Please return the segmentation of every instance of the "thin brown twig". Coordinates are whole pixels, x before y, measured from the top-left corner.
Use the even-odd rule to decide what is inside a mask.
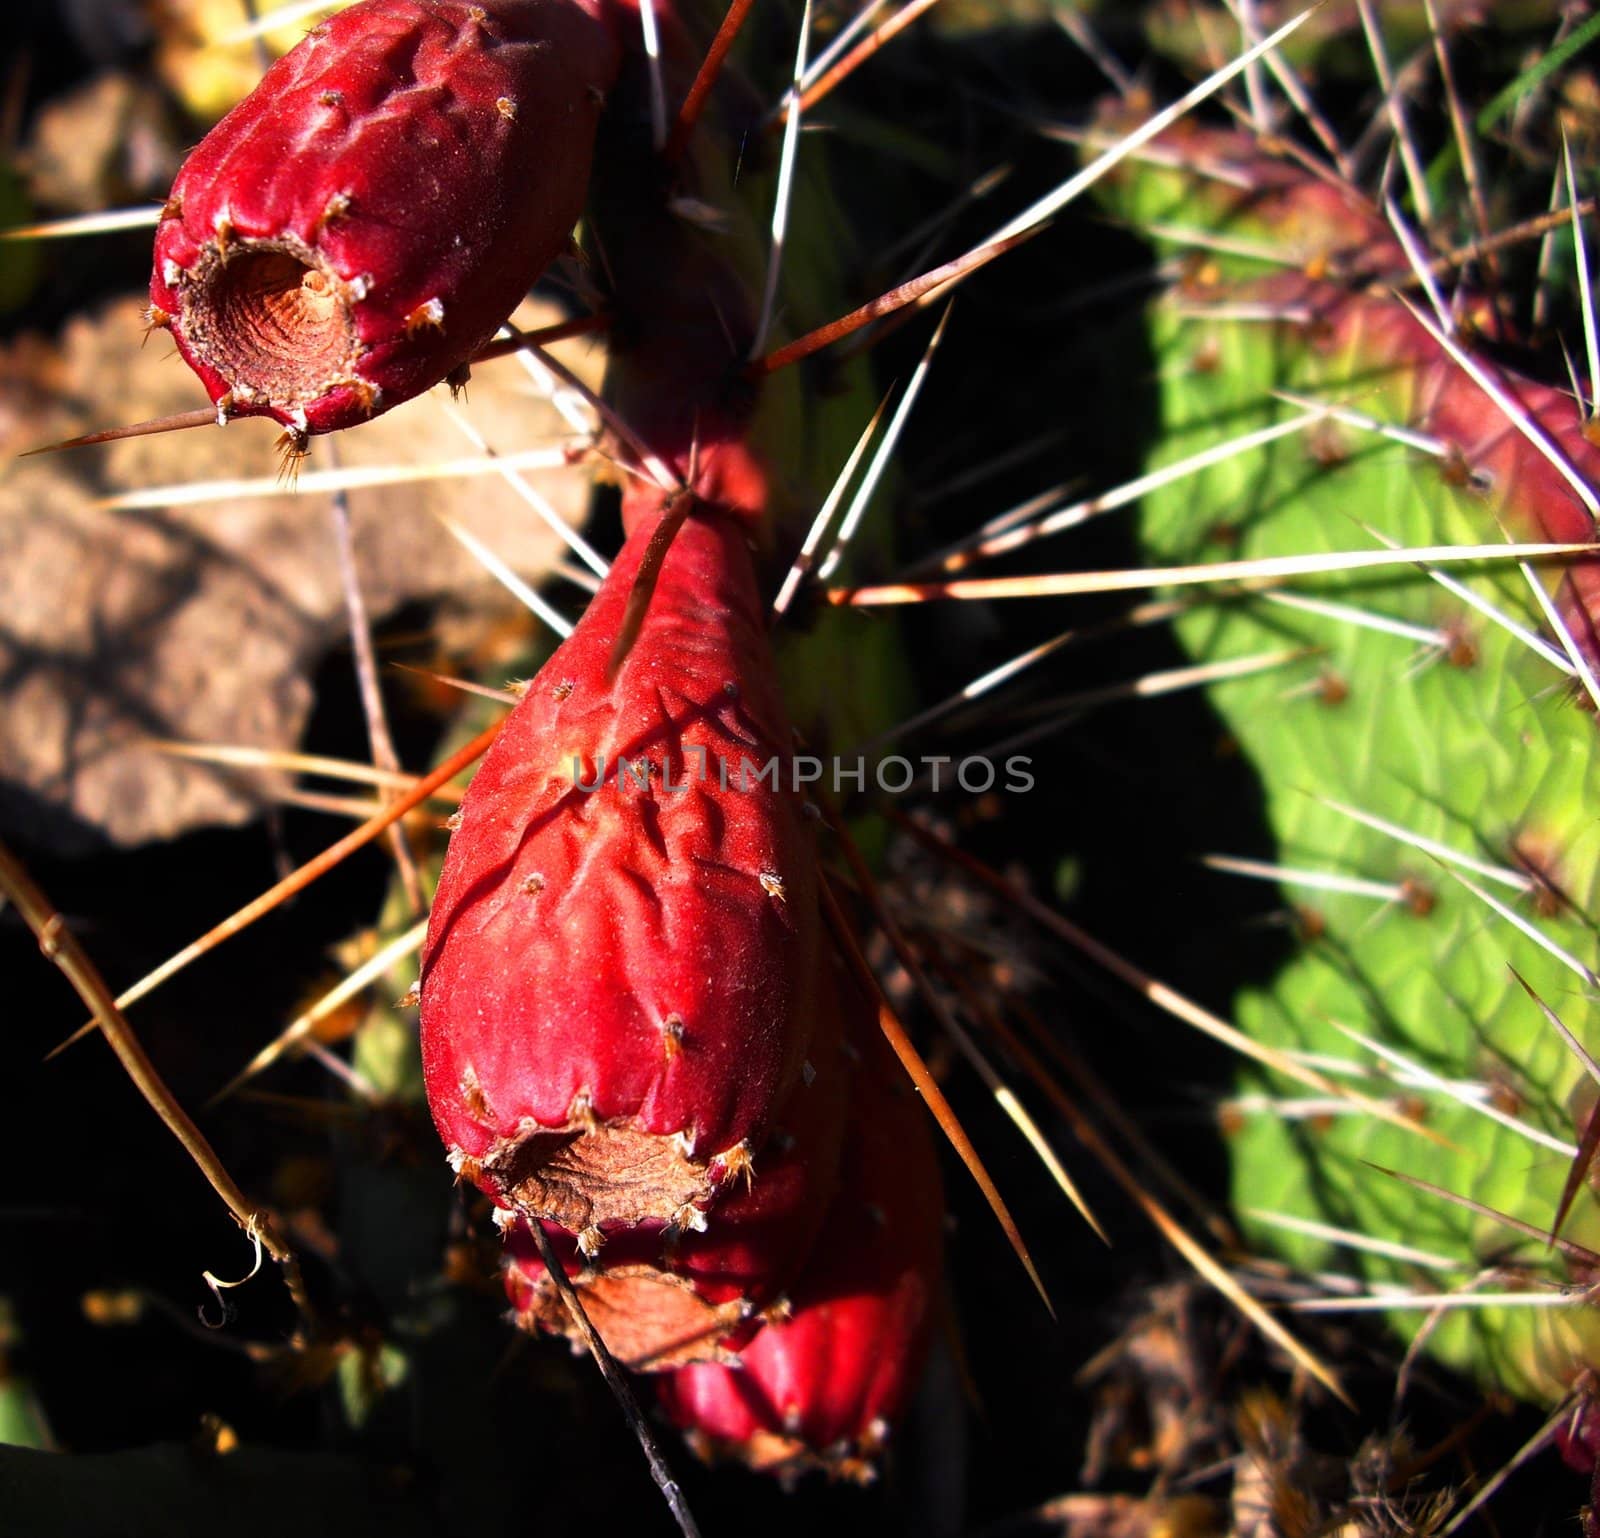
[[[400,763],[389,725],[380,685],[368,613],[357,567],[348,496],[342,488],[331,494],[334,535],[356,677],[374,766],[392,774],[400,772]],[[412,915],[424,913],[427,901],[419,870],[402,821],[389,827],[385,835],[393,854]],[[338,468],[337,441],[328,444],[334,467]],[[380,799],[387,800],[392,793],[379,789]]]
[[[576,1329],[581,1335],[645,1455],[652,1476],[685,1538],[699,1538],[699,1531],[682,1492],[633,1394],[605,1343],[593,1325],[541,1222],[534,1221],[527,1223],[549,1275],[563,1301]]]
[[[250,1201],[230,1176],[214,1149],[174,1096],[144,1050],[98,970],[58,912],[11,852],[0,844],[0,886],[38,939],[42,954],[60,970],[95,1017],[95,1021],[141,1095],[171,1131],[241,1227],[281,1266],[288,1289],[303,1313],[307,1307],[296,1255],[278,1233],[268,1213]]]

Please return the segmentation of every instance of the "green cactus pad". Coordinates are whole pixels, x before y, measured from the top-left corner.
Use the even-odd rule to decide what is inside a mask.
[[[1281,867],[1392,888],[1390,899],[1281,877],[1285,898],[1300,910],[1301,944],[1275,977],[1235,1000],[1235,1020],[1255,1041],[1293,1053],[1361,1093],[1417,1115],[1438,1143],[1251,1066],[1227,1115],[1235,1200],[1252,1241],[1315,1273],[1339,1273],[1314,1291],[1403,1289],[1424,1303],[1388,1311],[1395,1326],[1450,1364],[1527,1398],[1555,1401],[1600,1353],[1600,1314],[1587,1305],[1429,1309],[1428,1294],[1548,1292],[1588,1277],[1541,1241],[1393,1177],[1397,1170],[1546,1231],[1553,1221],[1595,1090],[1583,1066],[1511,974],[1519,972],[1580,1038],[1598,1046],[1586,980],[1459,881],[1472,881],[1582,966],[1600,966],[1594,921],[1600,876],[1600,734],[1568,678],[1549,661],[1412,566],[1298,580],[1286,591],[1434,634],[1433,642],[1250,593],[1213,595],[1176,622],[1180,640],[1198,660],[1227,661],[1298,643],[1313,649],[1295,677],[1276,671],[1215,685],[1213,703],[1260,780]],[[1112,196],[1134,224],[1203,228],[1291,253],[1301,271],[1189,247],[1190,277],[1152,305],[1148,321],[1159,372],[1163,422],[1151,465],[1166,465],[1301,411],[1272,393],[1291,391],[1448,439],[1439,457],[1359,426],[1325,420],[1147,496],[1139,535],[1149,565],[1378,548],[1379,537],[1411,547],[1569,536],[1588,519],[1538,451],[1388,293],[1323,277],[1341,248],[1373,250],[1371,215],[1265,161],[1240,161],[1238,138],[1195,133],[1184,149],[1187,163],[1245,165],[1253,186],[1158,168],[1128,172]],[[1448,572],[1529,631],[1554,636],[1524,575],[1507,562]],[[1515,381],[1549,435],[1595,471],[1570,399]],[[1252,1214],[1283,1214],[1436,1256],[1437,1264],[1299,1234]],[[1582,1188],[1562,1235],[1600,1249],[1600,1207]],[[1460,855],[1456,865],[1331,805],[1351,808]],[[1576,595],[1562,587],[1565,612],[1581,618]],[[1488,1107],[1524,1125],[1519,1131],[1490,1118]]]

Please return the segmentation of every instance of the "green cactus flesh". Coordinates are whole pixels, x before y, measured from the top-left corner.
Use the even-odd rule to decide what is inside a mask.
[[[1488,891],[1579,965],[1600,966],[1593,918],[1600,895],[1600,736],[1558,668],[1413,566],[1302,579],[1294,591],[1436,634],[1438,646],[1251,594],[1200,601],[1175,623],[1182,645],[1198,659],[1222,662],[1297,644],[1313,648],[1296,674],[1272,671],[1214,685],[1212,703],[1260,781],[1281,866],[1387,885],[1396,900],[1283,881],[1305,920],[1297,953],[1268,981],[1237,996],[1234,1019],[1257,1043],[1299,1054],[1363,1094],[1413,1112],[1443,1144],[1334,1101],[1321,1116],[1290,1107],[1308,1092],[1272,1070],[1248,1067],[1228,1126],[1235,1200],[1250,1240],[1313,1273],[1339,1271],[1369,1291],[1531,1293],[1586,1280],[1582,1263],[1499,1221],[1395,1178],[1399,1171],[1548,1232],[1595,1092],[1586,1069],[1513,976],[1513,967],[1592,1050],[1600,1049],[1586,980],[1456,879]],[[1163,415],[1152,468],[1297,413],[1273,392],[1290,391],[1449,439],[1440,458],[1361,427],[1324,421],[1165,487],[1144,499],[1140,540],[1149,565],[1377,548],[1381,536],[1409,547],[1574,537],[1589,521],[1546,460],[1389,292],[1323,277],[1341,246],[1370,255],[1388,236],[1369,214],[1241,149],[1243,139],[1195,132],[1183,145],[1184,171],[1143,167],[1124,175],[1112,197],[1137,226],[1203,228],[1293,252],[1307,265],[1296,271],[1190,249],[1190,278],[1151,305],[1149,320]],[[1591,1305],[1387,1310],[1396,1328],[1451,1365],[1527,1398],[1557,1400],[1585,1365],[1600,1363],[1600,1316]],[[1450,573],[1530,631],[1555,637],[1524,575],[1507,561]],[[1569,396],[1512,380],[1544,432],[1594,481],[1597,462]],[[1259,1212],[1312,1221],[1440,1257],[1438,1266],[1291,1232]],[[1563,1239],[1600,1249],[1600,1207],[1585,1184],[1562,1231]],[[1331,804],[1357,810],[1478,864],[1447,862]],[[1582,622],[1578,575],[1557,590],[1574,629]],[[1193,172],[1227,159],[1246,185]],[[1401,1055],[1390,1062],[1347,1031]],[[1487,1104],[1532,1132],[1492,1120]]]

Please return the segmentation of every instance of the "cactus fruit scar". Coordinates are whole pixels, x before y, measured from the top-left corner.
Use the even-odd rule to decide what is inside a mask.
[[[436,895],[422,966],[422,1044],[433,1116],[460,1172],[521,1218],[553,1223],[573,1233],[652,1221],[683,1228],[747,1167],[805,1070],[814,1035],[820,933],[813,838],[801,796],[783,774],[791,737],[777,692],[744,527],[726,514],[696,507],[669,548],[638,640],[612,679],[607,665],[652,528],[637,526],[584,617],[526,691],[468,790]],[[783,879],[781,900],[764,876]]]
[[[686,1361],[728,1359],[760,1323],[756,1317],[791,1282],[811,1250],[834,1194],[853,1067],[841,1040],[832,976],[824,970],[806,1071],[773,1119],[772,1131],[707,1213],[697,1211],[680,1227],[651,1222],[614,1230],[593,1229],[577,1236],[550,1227],[550,1238],[596,1327],[617,1359],[636,1370],[662,1370]],[[505,1282],[520,1325],[570,1334],[572,1322],[524,1224],[508,1227]]]
[[[737,1460],[755,1468],[790,1475],[821,1468],[842,1479],[870,1480],[892,1428],[917,1385],[930,1336],[941,1267],[943,1204],[937,1160],[926,1112],[880,1037],[858,991],[851,988],[853,1009],[848,1039],[860,1049],[839,1188],[809,1262],[788,1290],[787,1305],[740,1351],[736,1365],[712,1361],[683,1366],[659,1380],[662,1406],[703,1458]]]
[[[583,205],[601,104],[618,68],[619,46],[593,0],[364,0],[316,26],[192,152],[178,174],[156,233],[149,320],[167,328],[217,408],[218,417],[267,414],[297,438],[355,425],[449,378],[489,338],[567,241]]]

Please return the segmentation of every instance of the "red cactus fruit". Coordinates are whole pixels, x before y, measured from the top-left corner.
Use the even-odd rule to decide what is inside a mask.
[[[744,1172],[803,1073],[813,1041],[820,927],[812,834],[789,770],[791,733],[782,711],[744,531],[731,517],[697,507],[667,552],[638,640],[609,681],[610,658],[652,529],[636,528],[579,625],[545,665],[505,724],[466,795],[434,904],[422,968],[422,1042],[428,1099],[453,1162],[503,1207],[598,1242],[607,1227],[652,1221],[694,1229],[721,1188]]]
[[[546,1229],[583,1299],[587,1312],[614,1355],[634,1370],[664,1370],[687,1361],[727,1359],[755,1331],[757,1313],[793,1280],[812,1248],[834,1195],[852,1071],[840,1039],[837,1010],[830,987],[818,1004],[818,1023],[808,1060],[813,1068],[790,1093],[744,1180],[721,1195],[699,1230],[650,1222],[603,1232],[603,1248],[588,1256],[565,1230]],[[571,1334],[570,1317],[544,1266],[524,1222],[508,1226],[505,1282],[522,1327]]]
[[[595,0],[363,0],[315,27],[191,153],[176,179],[154,242],[150,321],[171,329],[181,354],[204,384],[220,416],[269,414],[298,437],[354,425],[427,389],[457,371],[497,328],[568,239],[583,204],[600,107],[619,66],[619,47]]]
[[[868,1011],[851,1039],[860,1041],[865,1065],[856,1077],[851,1119],[843,1153],[841,1186],[809,1262],[790,1290],[790,1313],[760,1330],[731,1366],[718,1362],[682,1366],[659,1381],[663,1408],[704,1458],[734,1458],[755,1468],[793,1474],[820,1467],[838,1477],[866,1479],[917,1382],[930,1334],[941,1261],[943,1204],[939,1170],[926,1111],[881,1041]]]

